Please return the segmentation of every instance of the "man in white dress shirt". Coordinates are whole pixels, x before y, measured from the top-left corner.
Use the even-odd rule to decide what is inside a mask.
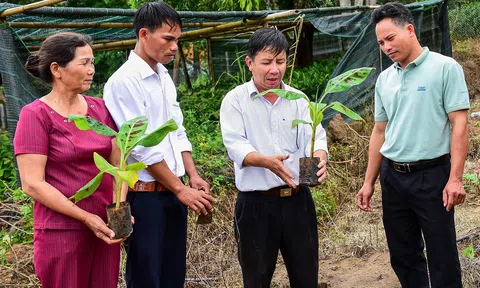
[[[239,192],[236,204],[234,224],[238,250],[238,257],[242,270],[244,287],[269,287],[276,263],[279,249],[286,264],[291,287],[316,288],[318,281],[318,237],[316,216],[314,204],[309,187],[298,187],[299,158],[309,156],[312,129],[307,125],[300,125],[292,129],[292,120],[299,119],[310,121],[308,103],[303,99],[291,101],[280,98],[275,94],[269,93],[255,100],[251,100],[257,93],[276,88],[300,92],[282,82],[287,63],[288,43],[284,35],[278,30],[271,28],[263,28],[256,31],[249,40],[246,62],[253,75],[252,80],[231,90],[225,97],[222,103],[220,113],[220,122],[224,144],[235,167],[235,182]],[[323,181],[326,175],[327,144],[325,130],[319,125],[315,139],[314,156],[322,158],[317,174],[319,182]]]
[[[182,22],[177,12],[164,2],[151,2],[145,4],[137,10],[134,20],[134,27],[137,39],[137,44],[126,62],[111,76],[104,88],[104,97],[106,105],[118,127],[126,121],[139,116],[146,115],[149,121],[146,133],[154,131],[169,119],[173,118],[179,126],[178,130],[171,133],[156,147],[136,147],[128,160],[129,164],[141,161],[148,165],[147,169],[139,172],[139,180],[134,189],[128,192],[127,199],[130,203],[136,221],[133,232],[128,240],[126,274],[127,287],[136,288],[183,287],[185,278],[186,256],[187,206],[199,214],[208,214],[214,209],[210,203],[216,201],[209,194],[209,184],[198,176],[191,154],[192,147],[186,135],[183,125],[183,116],[176,98],[176,89],[172,80],[163,64],[169,63],[174,57],[178,49],[177,43],[181,33]],[[186,173],[189,177],[190,187],[184,185],[180,179]]]

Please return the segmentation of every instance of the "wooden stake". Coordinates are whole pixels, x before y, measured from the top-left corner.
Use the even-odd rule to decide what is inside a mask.
[[[54,4],[65,1],[63,0],[45,0],[37,2],[36,2],[18,7],[8,9],[0,13],[0,18],[5,18],[8,16],[14,15],[15,14],[19,14],[24,12],[30,10]]]

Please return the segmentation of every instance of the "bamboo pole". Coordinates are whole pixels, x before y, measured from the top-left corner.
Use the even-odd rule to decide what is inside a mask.
[[[211,40],[216,41],[224,40],[239,39],[249,39],[251,36],[251,34],[241,34],[239,35],[221,36],[215,36],[210,38]]]
[[[94,44],[92,47],[94,51],[99,51],[110,48],[117,47],[134,47],[136,43],[136,39],[131,39],[133,40],[113,41],[111,42]],[[240,29],[235,29],[223,31],[218,31],[220,32],[209,34],[211,35],[206,35],[202,37],[195,37],[191,36],[190,38],[184,38],[183,33],[179,40],[184,41],[191,40],[197,38],[207,38],[213,36],[217,36],[226,34],[237,33],[242,33],[250,31],[259,29],[261,26],[254,26],[252,27],[236,27]],[[189,32],[184,32],[187,33]]]
[[[133,23],[99,23],[95,22],[75,23],[50,23],[28,22],[8,22],[12,28],[133,28]]]
[[[92,48],[94,49],[92,50],[99,50],[111,48],[124,47],[134,47],[136,43],[136,40],[134,39],[131,40],[115,41],[103,43],[93,44]]]
[[[299,20],[299,28],[297,32],[295,46],[295,51],[293,55],[293,61],[292,66],[290,72],[290,76],[289,78],[288,85],[290,85],[293,77],[293,75],[296,59],[298,45],[300,41],[302,30],[303,26],[304,14],[299,17],[301,19],[297,19]],[[313,143],[312,141],[312,145],[313,147]],[[314,153],[310,154],[313,155],[313,154]]]
[[[265,22],[269,21],[293,16],[300,13],[299,10],[289,10],[285,11],[271,14],[262,19],[258,20],[235,21],[231,23],[220,25],[213,27],[205,28],[186,32],[182,33],[182,38],[188,39],[193,37],[198,38],[202,38],[213,33],[227,30],[231,30],[233,28],[239,27],[247,25],[255,25],[262,24]]]
[[[207,35],[202,36],[202,38],[210,38],[216,36],[221,36],[227,34],[239,34],[257,30],[263,26],[260,25],[256,25],[258,26],[254,26],[240,27],[230,30],[221,31],[216,33],[212,33]],[[198,38],[196,37],[191,36],[190,38],[185,38],[181,37],[180,40],[183,41],[184,41],[196,39]]]
[[[133,23],[124,23],[106,22],[104,23],[92,22],[74,23],[76,22],[62,23],[50,23],[28,22],[9,22],[9,25],[13,28],[133,28]],[[229,22],[205,22],[203,23],[185,23],[181,26],[185,28],[208,27],[216,27],[222,25],[229,24]],[[295,21],[268,21],[267,24],[271,26],[282,26],[295,25]],[[34,37],[30,38],[21,39],[24,41],[37,41],[44,40],[46,37]],[[308,23],[311,21],[307,21],[304,23]],[[193,32],[198,30],[190,31],[188,32]]]
[[[52,23],[29,22],[8,22],[12,28],[133,28],[133,23],[126,23],[106,22],[102,23],[96,22],[84,22]],[[182,27],[188,28],[205,27],[214,27],[220,25],[224,25],[230,22],[204,22],[202,23],[183,23]]]
[[[5,18],[12,15],[22,13],[26,11],[38,8],[45,6],[52,5],[61,2],[65,1],[63,0],[45,0],[37,2],[36,2],[18,7],[8,9],[0,13],[0,18]]]

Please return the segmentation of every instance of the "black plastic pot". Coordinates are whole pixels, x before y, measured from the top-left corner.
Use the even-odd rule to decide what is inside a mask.
[[[120,202],[120,206],[117,210],[115,207],[115,203],[111,204],[107,206],[107,213],[108,225],[111,230],[114,231],[115,235],[114,239],[120,239],[128,237],[133,232],[133,228],[131,220],[131,208],[129,202]]]
[[[320,163],[321,159],[318,157],[311,158],[309,157],[304,157],[299,159],[299,169],[300,167],[299,176],[299,185],[304,186],[314,186],[319,185],[318,179],[319,177],[315,174],[319,171],[318,164]]]

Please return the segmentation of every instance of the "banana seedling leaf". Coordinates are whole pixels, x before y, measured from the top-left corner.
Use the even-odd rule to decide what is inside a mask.
[[[349,90],[353,86],[360,84],[365,81],[365,80],[375,68],[368,67],[359,68],[347,71],[329,80],[325,89],[324,95],[335,92],[343,92]]]
[[[353,120],[359,120],[364,121],[364,119],[359,115],[355,112],[351,110],[342,104],[338,102],[333,102],[328,105],[328,106],[333,109],[345,115]]]
[[[148,124],[148,118],[145,116],[141,116],[130,120],[123,123],[117,135],[117,142],[120,149],[124,156],[130,149],[134,147],[144,134],[147,128]]]
[[[273,93],[282,98],[289,100],[295,100],[303,98],[310,102],[308,98],[304,94],[296,93],[298,92],[289,91],[282,89],[272,89],[259,93],[252,98],[252,100],[254,100],[268,93]]]
[[[135,184],[138,180],[138,175],[137,171],[131,170],[129,171],[118,171],[118,175],[120,178],[122,180],[127,183],[130,188],[133,188]]]
[[[294,120],[292,122],[292,128],[294,128],[300,124],[307,124],[312,125],[312,123],[304,120],[298,119]]]
[[[313,126],[317,126],[322,122],[323,118],[323,111],[324,109],[327,105],[323,103],[310,102],[309,105],[310,116],[313,122]]]
[[[68,120],[70,122],[74,121],[75,125],[81,130],[88,130],[92,129],[93,130],[98,134],[102,135],[103,136],[116,136],[117,134],[118,133],[106,125],[88,116],[72,114],[70,114]]]
[[[114,176],[118,175],[118,172],[119,168],[112,165],[100,155],[96,152],[94,152],[94,161],[98,169],[102,172],[110,174],[110,175]]]
[[[68,198],[69,200],[73,199],[75,204],[79,202],[81,200],[88,197],[96,191],[100,184],[101,183],[104,172],[101,171],[91,180],[85,185],[81,188],[72,196]]]
[[[146,166],[143,162],[138,162],[131,164],[126,167],[125,170],[128,171],[137,171],[142,170],[146,168],[147,168],[147,164]]]
[[[151,133],[140,140],[137,144],[138,145],[146,147],[150,147],[154,146],[158,144],[165,138],[167,134],[178,129],[178,125],[176,123],[173,119],[171,119],[166,122],[160,127]]]
[[[94,152],[94,161],[97,167],[100,171],[105,172],[106,170],[113,169],[116,167],[112,165],[100,155],[96,152]]]

